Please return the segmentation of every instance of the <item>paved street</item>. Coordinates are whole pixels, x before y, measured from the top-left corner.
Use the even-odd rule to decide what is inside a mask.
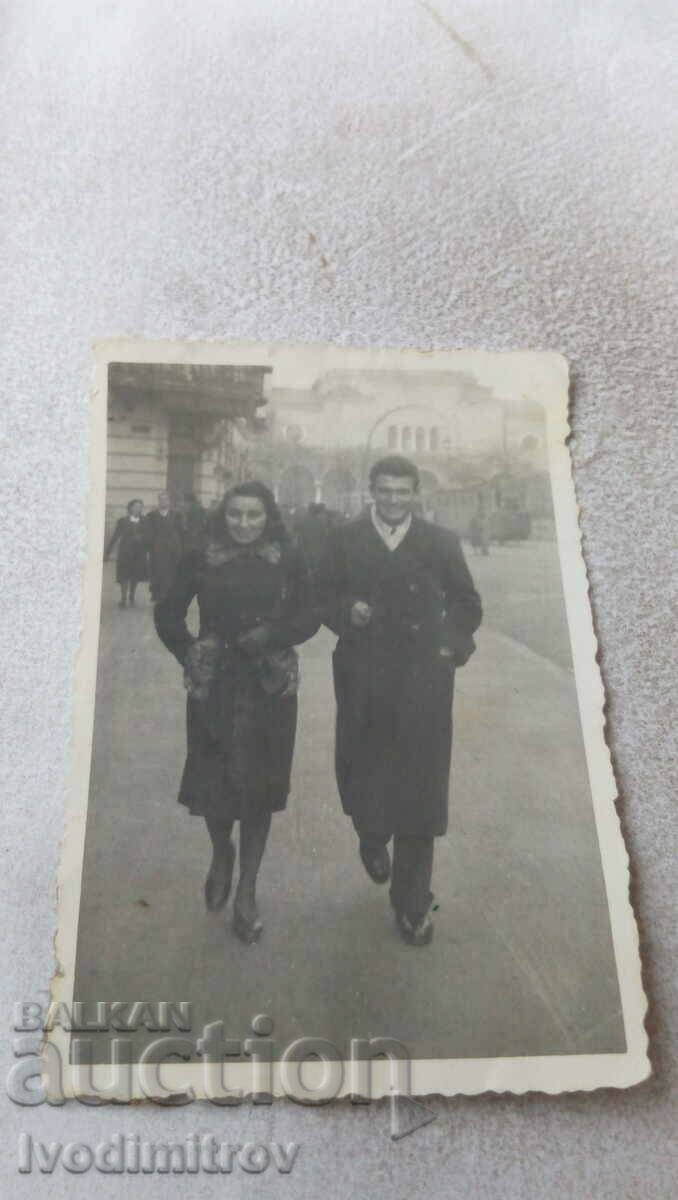
[[[516,640],[563,667],[571,668],[572,662],[568,631],[564,616],[559,564],[554,542],[514,542],[503,546],[492,544],[488,556],[476,555],[467,544],[463,548],[484,604],[484,623]]]
[[[106,567],[93,762],[75,994],[82,1001],[133,999],[193,1001],[195,1028],[220,1017],[233,1037],[246,1036],[253,1013],[271,1013],[279,1047],[304,1034],[328,1038],[344,1051],[351,1036],[394,1036],[405,1042],[413,1057],[460,1057],[619,1051],[624,1045],[603,888],[561,604],[554,545],[537,543],[495,550],[487,560],[468,556],[488,613],[474,657],[457,678],[449,834],[437,842],[434,887],[439,908],[433,946],[420,950],[405,946],[396,934],[386,890],[371,883],[359,862],[354,833],[340,809],[332,771],[334,703],[329,669],[333,637],[324,630],[302,650],[302,690],[292,795],[286,812],[276,816],[259,886],[265,934],[258,946],[244,947],[232,937],[224,915],[204,912],[202,889],[210,845],[202,822],[175,804],[184,751],[184,695],[179,667],[156,638],[146,587],[138,610],[119,612],[111,567]]]

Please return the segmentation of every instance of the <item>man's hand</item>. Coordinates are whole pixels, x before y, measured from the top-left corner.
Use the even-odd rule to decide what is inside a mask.
[[[370,622],[372,617],[373,609],[368,603],[362,601],[358,601],[353,604],[350,614],[351,624],[357,628],[365,628]]]

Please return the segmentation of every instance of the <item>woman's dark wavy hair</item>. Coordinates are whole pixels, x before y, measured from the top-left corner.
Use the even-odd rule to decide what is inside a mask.
[[[207,523],[207,530],[210,537],[220,541],[229,540],[229,535],[225,517],[225,512],[230,500],[237,496],[253,497],[259,500],[265,509],[267,520],[263,535],[268,541],[289,542],[289,536],[283,522],[281,514],[272,492],[266,485],[259,481],[253,480],[240,483],[229,489],[223,500],[210,516]]]

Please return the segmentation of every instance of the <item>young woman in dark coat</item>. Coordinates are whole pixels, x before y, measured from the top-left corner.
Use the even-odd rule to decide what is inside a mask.
[[[320,625],[312,605],[307,570],[299,552],[291,546],[271,491],[259,482],[249,482],[234,486],[211,517],[206,548],[188,551],[180,562],[169,594],[155,606],[155,625],[161,639],[183,667],[187,693],[187,755],[178,801],[205,819],[214,851],[204,889],[208,910],[221,909],[228,900],[235,857],[231,836],[234,821],[240,821],[240,876],[234,903],[233,929],[242,941],[255,942],[263,930],[256,903],[256,883],[273,812],[284,810],[288,796],[297,717],[297,656],[293,647],[311,637]],[[190,636],[185,615],[194,596],[198,599],[201,626],[198,638]]]
[[[119,542],[116,567],[116,580],[120,587],[121,593],[119,607],[125,609],[129,600],[130,606],[134,606],[137,583],[148,579],[148,558],[147,532],[143,516],[144,505],[140,499],[132,499],[127,506],[127,516],[119,519],[105,549],[104,560],[108,559],[114,546]]]

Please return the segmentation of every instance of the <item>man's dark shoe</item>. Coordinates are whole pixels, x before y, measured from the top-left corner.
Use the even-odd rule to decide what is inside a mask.
[[[371,879],[379,885],[388,882],[391,872],[391,864],[389,852],[386,845],[374,847],[360,842],[360,856],[364,866]]]
[[[230,842],[224,853],[214,854],[205,883],[205,901],[208,911],[219,911],[226,905],[230,892],[236,854],[234,845]]]
[[[431,943],[433,936],[433,924],[430,913],[420,914],[409,914],[396,910],[396,920],[401,937],[407,944],[415,946],[425,946]]]

